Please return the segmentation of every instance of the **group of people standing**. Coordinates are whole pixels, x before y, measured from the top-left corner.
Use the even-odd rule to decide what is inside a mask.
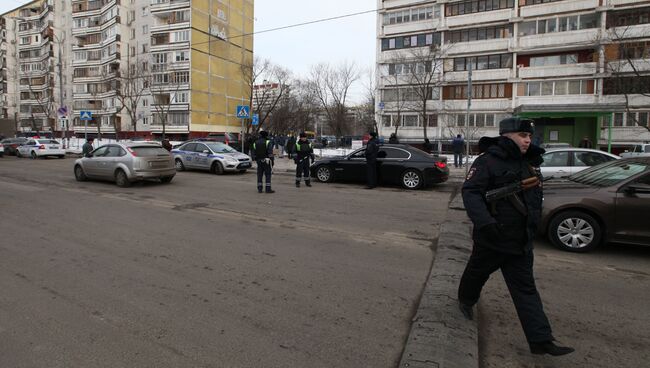
[[[285,144],[290,160],[292,157],[296,165],[295,187],[299,188],[303,179],[307,187],[311,187],[310,174],[309,167],[315,158],[312,143],[308,141],[306,133],[300,133],[298,141],[290,135],[287,139],[279,142],[271,139],[266,131],[259,131],[259,138],[251,144],[251,158],[257,162],[257,185],[258,193],[274,193],[271,183],[272,169],[274,164],[275,156],[273,150],[277,143],[281,150],[284,151]]]

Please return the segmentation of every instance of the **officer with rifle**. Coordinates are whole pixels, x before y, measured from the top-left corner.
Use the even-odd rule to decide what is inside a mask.
[[[307,141],[307,134],[303,132],[299,134],[299,140],[295,144],[293,152],[293,157],[296,164],[296,169],[295,186],[299,189],[302,177],[303,175],[304,177],[306,187],[311,187],[310,180],[310,158],[313,162],[314,158],[313,148],[311,142]]]
[[[473,247],[471,255],[460,282],[458,293],[460,310],[467,319],[473,319],[473,307],[478,301],[483,286],[493,272],[500,269],[509,290],[532,354],[549,354],[555,356],[570,354],[575,349],[555,345],[549,321],[544,312],[541,298],[536,287],[533,272],[533,238],[541,218],[542,196],[542,186],[538,167],[543,161],[541,155],[544,150],[530,143],[534,130],[533,120],[511,117],[500,121],[500,137],[483,141],[485,152],[475,160],[464,182],[462,192],[465,207],[473,225]]]

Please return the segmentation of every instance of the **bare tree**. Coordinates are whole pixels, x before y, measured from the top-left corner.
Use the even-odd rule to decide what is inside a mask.
[[[288,70],[278,65],[273,64],[270,60],[255,57],[252,63],[244,63],[241,67],[244,80],[251,91],[249,101],[249,106],[253,107],[254,112],[259,114],[259,124],[252,127],[250,119],[246,125],[246,133],[252,132],[256,133],[263,126],[268,125],[269,120],[273,113],[280,105],[282,101],[286,99],[289,92],[289,82],[291,75]]]
[[[55,113],[55,104],[53,90],[54,86],[54,82],[51,75],[48,73],[40,77],[28,76],[28,85],[30,97],[34,99],[37,103],[38,109],[34,109],[33,105],[30,108],[30,119],[32,123],[32,130],[38,130],[36,122],[35,113],[39,113],[44,114],[53,134],[55,128],[53,122],[57,119],[54,117]],[[37,81],[44,82],[39,84],[33,82]]]
[[[350,88],[361,77],[355,64],[346,62],[334,67],[326,63],[318,64],[312,67],[308,80],[309,87],[320,103],[322,109],[326,116],[331,128],[337,137],[344,135],[348,128],[347,123],[347,100]]]
[[[188,71],[176,71],[168,72],[166,64],[158,67],[165,68],[164,73],[159,73],[159,76],[151,78],[151,93],[153,97],[154,123],[158,123],[162,125],[162,138],[165,139],[166,133],[166,128],[169,116],[174,105],[188,102],[180,99],[182,87],[189,83],[185,79],[189,77]],[[159,70],[153,72],[159,72]]]
[[[377,123],[375,119],[376,93],[376,72],[375,68],[371,66],[364,71],[364,77],[363,88],[364,96],[360,108],[361,112],[358,120],[362,125],[362,129],[364,132],[373,131],[378,131]]]
[[[650,46],[645,42],[639,42],[626,36],[630,31],[630,27],[609,28],[607,36],[612,43],[604,45],[605,67],[605,73],[612,75],[604,81],[604,93],[623,96],[628,120],[650,131],[650,125],[647,121],[640,121],[632,109],[636,107],[632,100],[637,96],[650,98],[650,60],[647,56],[650,51]]]
[[[151,81],[151,77],[149,73],[148,60],[143,58],[130,58],[119,72],[116,78],[119,82],[116,90],[117,94],[117,98],[120,103],[120,111],[125,109],[130,119],[134,134],[137,130],[137,123],[139,116],[139,109],[143,97],[149,95],[149,88]],[[116,119],[114,119],[116,138],[118,133]],[[164,124],[163,126],[163,139],[164,137]]]
[[[395,58],[392,63],[381,65],[379,71],[379,77],[384,88],[380,90],[380,99],[385,105],[385,110],[395,117],[394,126],[394,133],[396,136],[401,125],[403,113],[411,109],[413,94],[407,93],[413,88],[408,85],[409,79],[409,74],[406,69],[410,68],[412,64],[406,57]]]

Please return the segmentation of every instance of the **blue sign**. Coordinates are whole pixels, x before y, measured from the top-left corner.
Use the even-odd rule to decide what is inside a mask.
[[[385,105],[385,103],[384,102],[380,102],[379,104],[379,108],[382,110],[384,109]]]
[[[80,120],[92,120],[92,115],[91,111],[80,111]]]
[[[249,118],[250,116],[250,107],[248,106],[242,105],[238,105],[236,111],[237,118]]]
[[[252,125],[254,126],[259,125],[259,114],[253,114],[252,119]]]
[[[66,106],[61,106],[57,111],[60,117],[65,117],[67,115],[68,111]]]

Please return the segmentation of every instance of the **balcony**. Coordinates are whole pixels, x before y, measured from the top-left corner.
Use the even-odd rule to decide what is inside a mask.
[[[512,38],[502,38],[500,39],[495,39],[475,41],[454,43],[455,44],[447,44],[443,47],[448,47],[447,54],[452,55],[466,54],[484,52],[488,52],[495,53],[499,51],[505,51],[509,50],[511,44]]]
[[[166,11],[184,8],[189,7],[190,3],[190,0],[151,0],[150,6],[150,10],[152,14],[156,12]]]
[[[558,106],[575,105],[573,106],[596,104],[598,103],[598,95],[568,95],[556,96],[550,95],[552,96],[519,96],[515,98],[516,106],[522,105],[533,106],[537,105],[542,106],[551,106],[556,105]]]
[[[504,81],[508,80],[511,76],[512,70],[508,68],[500,69],[478,70],[472,71],[472,77],[473,81]],[[469,77],[467,71],[462,71],[452,72],[454,71],[445,73],[445,81],[450,82],[456,82],[467,81]]]
[[[512,107],[512,102],[511,98],[504,98],[500,99],[472,99],[472,110],[481,111],[510,111]],[[465,111],[467,108],[467,100],[444,100],[445,109],[453,111]]]
[[[634,59],[629,61],[627,60],[620,60],[610,61],[606,67],[606,71],[617,73],[627,73],[646,72],[650,71],[650,59]]]
[[[599,6],[599,0],[574,0],[570,1],[559,1],[550,3],[546,3],[534,5],[520,6],[520,16],[525,18],[528,17],[532,17],[565,13],[595,9]]]
[[[600,29],[587,29],[583,30],[551,33],[526,36],[519,37],[517,46],[515,51],[548,49],[549,50],[560,50],[570,48],[594,46],[599,43],[600,35]]]
[[[87,1],[73,2],[72,7],[72,12],[73,16],[89,15],[91,14],[84,14],[91,11],[93,15],[98,15],[111,6],[116,5],[120,5],[120,0],[91,0]]]
[[[647,1],[645,0],[606,0],[607,6],[613,6],[617,7],[623,5],[627,5],[625,6],[632,5],[638,3],[647,3]]]
[[[440,19],[433,19],[423,21],[402,23],[398,24],[384,25],[382,28],[383,34],[382,32],[381,36],[389,36],[395,34],[400,34],[420,32],[430,32],[432,29],[436,29],[440,27],[441,23]]]
[[[558,65],[535,67],[527,67],[519,68],[519,78],[525,79],[557,77],[578,76],[592,75],[596,74],[598,70],[598,66],[596,62],[589,63],[585,63],[564,65]]]
[[[491,23],[503,21],[508,21],[509,19],[514,17],[514,9],[501,9],[499,10],[489,11],[469,14],[447,17],[445,18],[446,24],[442,25],[450,28],[455,27],[476,25],[482,23]]]
[[[398,7],[408,6],[413,4],[413,0],[384,0],[383,2],[383,6],[386,10],[387,9]]]
[[[609,40],[614,41],[614,42],[626,39],[647,38],[650,33],[650,24],[639,24],[641,25],[626,26],[616,27],[608,29],[605,33],[604,37]]]

